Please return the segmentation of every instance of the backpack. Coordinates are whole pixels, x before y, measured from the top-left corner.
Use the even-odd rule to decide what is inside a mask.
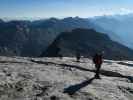
[[[93,63],[98,65],[102,64],[102,55],[100,55],[96,54],[93,58]]]

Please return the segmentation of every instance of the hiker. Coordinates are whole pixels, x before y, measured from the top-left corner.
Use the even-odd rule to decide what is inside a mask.
[[[59,58],[62,59],[63,59],[63,58],[62,54],[58,54]]]
[[[95,65],[96,71],[95,78],[100,79],[100,74],[99,76],[100,72],[100,69],[103,61],[102,60],[102,54],[99,54],[97,52],[93,58],[93,62]]]
[[[80,57],[81,59],[80,54],[78,51],[76,54],[76,58],[77,62],[80,62]]]

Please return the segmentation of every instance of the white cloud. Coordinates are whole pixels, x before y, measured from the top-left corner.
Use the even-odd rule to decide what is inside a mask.
[[[133,13],[133,9],[125,8],[120,8],[120,14],[124,14]]]

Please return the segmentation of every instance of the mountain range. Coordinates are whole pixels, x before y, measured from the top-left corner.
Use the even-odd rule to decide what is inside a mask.
[[[128,53],[132,51],[132,42],[131,38],[132,34],[131,33],[132,31],[131,26],[133,22],[132,20],[133,16],[132,15],[128,15],[122,16],[103,16],[99,17],[89,18],[70,17],[62,19],[54,18],[39,20],[32,21],[24,20],[18,20],[6,21],[0,20],[0,55],[13,56],[31,56],[35,57],[39,56],[45,52],[53,43],[61,34],[65,32],[68,33],[75,29],[90,29],[97,30],[93,32],[101,33],[104,33],[109,36],[110,39],[117,44],[123,45],[124,48],[129,47],[126,51],[124,55],[128,55]],[[129,34],[124,34],[127,33]],[[75,36],[76,38],[76,33]]]
[[[54,40],[60,33],[65,31],[69,31],[76,28],[89,28],[88,22],[83,19],[77,18],[79,19],[75,18],[74,19],[70,17],[71,18],[65,18],[62,20],[52,18],[45,20],[29,21],[17,21],[13,21],[5,22],[1,21],[0,26],[0,54],[3,55],[11,55],[28,56],[39,56]]]

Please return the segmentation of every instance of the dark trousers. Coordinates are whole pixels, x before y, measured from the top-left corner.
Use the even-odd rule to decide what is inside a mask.
[[[100,72],[101,64],[96,64],[95,63],[96,70],[95,74],[96,72],[95,76],[96,78],[100,78]]]

